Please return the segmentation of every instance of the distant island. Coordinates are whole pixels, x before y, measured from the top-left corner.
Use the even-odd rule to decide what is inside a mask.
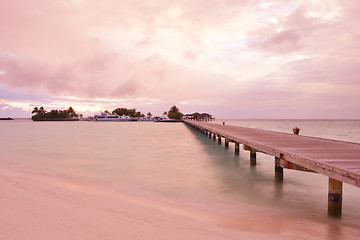
[[[66,110],[52,110],[49,112],[42,107],[38,108],[39,107],[35,107],[32,112],[33,115],[32,118],[33,121],[79,121],[79,117],[76,113],[72,107],[70,107]]]
[[[0,120],[15,120],[12,118],[8,117],[6,118],[0,118]]]
[[[149,111],[146,115],[138,111],[134,108],[130,109],[126,108],[116,108],[111,112],[106,110],[99,115],[90,116],[85,118],[80,113],[79,116],[71,106],[65,110],[55,110],[47,111],[43,106],[39,107],[34,107],[32,112],[33,116],[30,118],[34,121],[98,121],[143,121],[166,122],[180,122],[184,119],[187,119],[201,121],[211,121],[215,119],[210,114],[206,113],[200,113],[196,112],[192,114],[182,114],[178,107],[174,105],[167,112],[165,111],[162,116],[157,116],[153,117],[153,116]],[[10,118],[6,118],[0,120],[11,120]]]
[[[162,116],[154,116],[149,112],[145,115],[139,111],[134,108],[133,109],[121,108],[117,108],[111,112],[107,110],[102,111],[100,115],[94,115],[94,117],[88,117],[84,119],[82,118],[79,120],[88,121],[114,122],[137,121],[143,121],[166,122],[176,122],[180,121],[183,115],[176,106],[172,106],[168,112],[164,112]]]

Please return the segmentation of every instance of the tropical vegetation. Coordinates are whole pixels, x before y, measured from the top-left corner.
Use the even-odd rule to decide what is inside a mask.
[[[167,113],[167,116],[171,119],[181,119],[183,115],[178,108],[174,105],[174,107],[173,105]]]
[[[120,116],[126,115],[127,116],[131,116],[129,117],[136,118],[144,117],[146,116],[139,111],[136,111],[136,109],[119,108],[118,108],[114,110],[113,109],[112,114],[116,114]]]
[[[78,119],[78,115],[71,106],[66,110],[52,110],[49,112],[43,107],[41,106],[40,108],[36,107],[35,106],[31,114],[36,114],[32,116],[32,120],[73,120]]]

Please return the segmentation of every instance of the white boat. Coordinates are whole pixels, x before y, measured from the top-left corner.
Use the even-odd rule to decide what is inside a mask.
[[[142,117],[137,120],[139,121],[154,121],[154,119],[149,117]]]
[[[100,115],[95,115],[94,118],[95,121],[132,121],[132,118],[128,116],[120,116],[116,114],[110,114],[102,112],[101,113]]]
[[[162,116],[164,117],[154,117],[154,122],[178,122],[181,120],[171,119],[166,116]]]

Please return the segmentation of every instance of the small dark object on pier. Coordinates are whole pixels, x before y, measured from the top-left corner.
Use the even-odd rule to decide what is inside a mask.
[[[294,127],[296,128],[293,128],[293,133],[297,135],[299,134],[300,129],[298,127]]]
[[[223,122],[223,125],[225,125],[225,122]]]

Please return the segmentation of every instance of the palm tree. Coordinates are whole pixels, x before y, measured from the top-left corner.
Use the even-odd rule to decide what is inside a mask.
[[[148,119],[149,118],[153,117],[152,116],[152,115],[149,111],[147,114]]]
[[[172,106],[168,112],[168,117],[171,119],[181,119],[183,115],[178,108],[174,105],[175,106]]]
[[[72,107],[71,106],[66,110],[68,111],[66,111],[69,117],[71,118],[78,117],[78,116]]]
[[[41,107],[40,107],[38,112],[40,113],[44,113],[47,112],[42,105]]]
[[[176,113],[180,111],[179,110],[176,106],[172,106],[169,111],[170,112]]]
[[[163,114],[163,116],[166,116],[168,113],[165,111]]]
[[[34,107],[33,112],[32,110],[32,114],[37,113],[35,114],[39,113],[39,111],[38,107]]]

